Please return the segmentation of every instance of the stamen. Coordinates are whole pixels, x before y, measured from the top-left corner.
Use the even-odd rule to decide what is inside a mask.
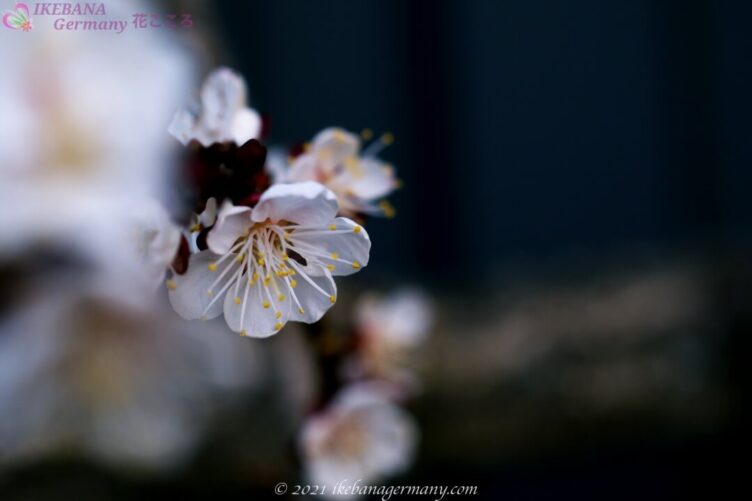
[[[175,290],[177,287],[177,283],[173,280],[167,280],[165,283],[166,287],[171,290]]]

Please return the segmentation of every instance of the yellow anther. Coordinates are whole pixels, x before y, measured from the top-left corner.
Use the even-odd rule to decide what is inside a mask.
[[[297,281],[293,279],[290,281],[290,285],[293,289],[294,288],[297,286]]]
[[[394,138],[393,134],[389,132],[385,132],[381,137],[381,142],[385,145],[389,145],[393,143],[394,142]]]
[[[263,257],[262,257],[258,259],[258,262],[257,260],[259,266],[263,266],[265,263],[265,261]]]
[[[396,211],[392,205],[386,200],[381,200],[383,201],[379,202],[379,206],[382,210],[384,213],[386,217],[390,218],[395,216],[396,215]]]
[[[240,297],[235,297],[234,300],[235,304],[240,305],[242,301]]]
[[[283,294],[279,294],[277,298],[279,302],[284,301],[285,297]]]
[[[353,262],[352,265],[353,268],[356,269],[360,269],[361,267],[360,263],[356,262]]]
[[[217,271],[217,264],[215,263],[209,263],[208,266],[209,271],[211,271],[213,272]]]
[[[369,128],[366,128],[361,131],[361,136],[365,141],[372,139],[373,135],[373,131]]]
[[[280,317],[281,319],[282,313],[281,311],[277,311],[275,314],[275,318],[279,319]]]
[[[177,287],[177,283],[173,280],[167,280],[165,283],[166,287],[171,290],[175,290]]]
[[[328,226],[328,230],[335,231],[337,228],[336,224],[333,223]]]
[[[329,264],[326,266],[329,271],[334,271],[335,267],[333,264]]]
[[[269,302],[270,301],[264,301],[262,304],[262,306],[266,309],[267,309],[271,306]]]
[[[284,325],[284,324],[278,322],[274,325],[274,329],[276,330],[280,330]]]
[[[358,225],[357,225],[353,228],[353,232],[356,233],[360,233],[362,229],[362,227]]]
[[[192,232],[197,232],[201,230],[202,228],[202,227],[201,223],[197,223],[189,228],[189,231]]]
[[[336,296],[331,294],[329,298],[331,303],[334,304],[336,301]]]
[[[298,310],[300,314],[304,314],[305,312],[304,308],[301,307],[300,306]]]
[[[236,256],[236,261],[239,263],[243,262],[244,258],[244,254],[240,253],[242,254],[238,254],[237,258]]]
[[[335,260],[339,258],[339,256],[337,252],[332,252],[330,256],[331,256],[331,259]]]
[[[289,257],[286,252],[284,252],[281,254],[281,258],[283,261],[287,261],[289,258]]]
[[[248,285],[251,286],[255,284],[255,281],[253,279],[249,279],[248,281]]]
[[[254,272],[252,277],[253,281],[257,281],[259,278],[259,274],[256,272]]]
[[[271,281],[271,276],[268,276],[264,278],[263,282],[265,286],[269,286],[269,285]]]
[[[207,292],[208,296],[212,297],[214,294],[212,290],[207,290]]]
[[[240,332],[240,336],[245,337],[249,336],[248,335],[248,334],[246,330],[241,330]]]

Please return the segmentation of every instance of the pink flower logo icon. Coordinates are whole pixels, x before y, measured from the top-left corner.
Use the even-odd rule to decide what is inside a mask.
[[[33,30],[33,25],[28,6],[24,3],[17,3],[12,10],[6,11],[2,18],[2,22],[8,29],[19,30],[26,32]]]

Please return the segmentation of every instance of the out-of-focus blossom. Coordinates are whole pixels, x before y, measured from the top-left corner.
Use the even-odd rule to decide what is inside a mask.
[[[311,323],[320,319],[336,300],[336,286],[332,276],[352,274],[368,264],[371,241],[363,228],[347,218],[336,217],[338,208],[335,196],[320,184],[309,182],[271,186],[253,209],[225,203],[219,213],[216,223],[207,236],[208,250],[192,255],[187,273],[175,276],[167,282],[171,303],[179,315],[187,319],[210,319],[223,314],[231,330],[253,337],[267,337],[279,331],[289,320]]]
[[[418,432],[412,418],[402,409],[391,402],[388,389],[373,383],[360,383],[346,387],[337,394],[327,408],[312,417],[305,423],[300,436],[300,448],[306,479],[312,483],[331,487],[344,480],[368,482],[385,478],[405,471],[413,461]]]
[[[204,148],[216,143],[234,142],[238,146],[245,144],[248,140],[259,137],[261,130],[261,119],[258,113],[247,106],[247,90],[243,78],[228,68],[219,68],[211,73],[205,81],[201,90],[200,102],[196,102],[188,109],[181,109],[175,114],[168,131],[184,145],[193,140],[198,141]]]
[[[361,145],[359,137],[340,128],[327,128],[316,135],[306,151],[293,159],[288,170],[281,169],[272,161],[272,172],[284,172],[279,181],[286,182],[315,181],[325,185],[336,194],[342,214],[347,216],[366,215],[394,215],[394,209],[385,200],[378,202],[395,190],[400,185],[392,166],[378,159],[376,155],[382,146],[391,142],[391,135],[385,135],[381,142],[373,144],[361,152]]]
[[[375,377],[410,384],[412,379],[411,362],[416,348],[421,345],[428,335],[433,315],[431,303],[425,294],[415,289],[406,288],[397,290],[383,297],[373,294],[363,295],[356,307],[356,331],[359,337],[357,354],[347,364],[346,371],[353,377]]]
[[[131,224],[126,226],[121,234],[123,241],[124,258],[121,273],[130,280],[137,280],[144,283],[140,289],[156,291],[162,283],[167,270],[177,251],[181,236],[179,227],[175,224],[162,206],[154,200],[147,200],[133,208]]]
[[[253,345],[238,346],[220,325],[202,324],[199,329],[170,315],[158,301],[150,311],[133,312],[102,300],[96,292],[89,293],[85,282],[74,276],[62,276],[59,280],[37,285],[35,297],[0,324],[0,451],[0,463],[61,453],[87,455],[111,464],[153,469],[174,468],[182,463],[198,443],[209,420],[230,395],[241,389],[245,395],[259,382],[258,359]]]
[[[5,235],[0,241],[0,259],[12,260],[35,248],[52,249],[69,253],[94,263],[102,274],[119,271],[124,267],[122,239],[112,237],[114,233],[130,227],[141,200],[161,196],[172,149],[164,128],[191,82],[189,62],[163,34],[152,31],[126,31],[119,35],[89,31],[55,31],[49,18],[34,19],[38,28],[21,42],[11,30],[0,30],[0,56],[9,70],[0,74],[0,191],[5,210],[0,211],[0,223]],[[106,6],[112,17],[125,16],[143,6],[139,3],[121,3]]]

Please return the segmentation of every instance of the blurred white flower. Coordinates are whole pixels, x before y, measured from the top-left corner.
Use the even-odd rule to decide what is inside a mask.
[[[257,112],[247,106],[247,87],[241,76],[227,68],[220,68],[213,71],[206,79],[201,90],[200,102],[196,102],[188,109],[181,109],[175,115],[169,127],[169,132],[183,144],[187,144],[192,140],[197,140],[201,145],[208,147],[215,143],[235,142],[239,147],[251,139],[259,137],[261,130],[261,118]]]
[[[92,31],[57,31],[46,25],[51,19],[43,17],[35,20],[40,28],[21,42],[11,30],[0,30],[0,56],[10,70],[0,74],[0,194],[6,210],[0,211],[0,223],[6,235],[0,242],[0,259],[11,260],[37,247],[58,249],[87,260],[100,268],[101,273],[118,272],[124,265],[122,239],[113,238],[114,229],[128,228],[132,221],[132,212],[142,200],[162,195],[173,148],[164,129],[177,105],[189,91],[191,80],[189,60],[171,42],[169,37],[155,31],[127,31],[119,35]],[[112,17],[125,16],[144,6],[137,2],[121,3],[106,7]]]
[[[355,312],[355,329],[359,336],[359,341],[356,353],[345,363],[344,370],[345,376],[355,379],[373,377],[396,383],[405,388],[413,388],[417,384],[414,374],[417,363],[415,359],[417,348],[422,345],[429,333],[433,319],[433,310],[430,299],[422,291],[411,288],[402,288],[383,296],[376,294],[366,294],[359,299]]]
[[[411,416],[390,401],[390,396],[387,389],[372,383],[361,383],[346,387],[337,394],[327,408],[308,419],[302,428],[299,443],[305,475],[308,481],[314,484],[329,486],[329,493],[334,485],[345,480],[353,481],[359,479],[365,483],[401,473],[410,466],[414,458],[418,430]]]
[[[207,236],[208,250],[192,255],[185,275],[175,275],[167,282],[171,303],[179,315],[187,319],[210,319],[222,314],[232,331],[254,337],[267,337],[277,332],[290,320],[310,323],[318,321],[336,300],[336,286],[332,276],[352,274],[368,264],[370,240],[365,230],[351,220],[336,216],[338,207],[335,196],[320,184],[308,182],[272,186],[262,196],[254,208],[235,206],[228,202],[220,210],[216,223]]]
[[[154,200],[146,200],[132,208],[130,223],[120,235],[124,238],[123,250],[126,255],[123,262],[122,273],[131,280],[141,281],[144,285],[138,289],[156,291],[162,283],[169,266],[175,256],[180,242],[181,234],[180,229],[171,219],[163,207]]]
[[[246,393],[260,382],[259,359],[252,344],[239,345],[221,325],[195,326],[177,319],[157,301],[149,312],[133,312],[104,301],[78,277],[62,276],[33,287],[37,292],[31,301],[18,309],[0,325],[0,464],[59,453],[88,455],[114,465],[154,469],[169,469],[180,465],[199,442],[210,419],[233,391]]]
[[[388,202],[379,200],[393,192],[399,185],[393,167],[378,159],[375,155],[382,146],[391,142],[391,135],[385,135],[380,142],[374,143],[361,152],[361,144],[358,136],[338,128],[327,128],[317,134],[305,152],[293,159],[281,181],[288,182],[313,181],[321,183],[336,193],[342,215],[354,216],[360,214],[393,216],[394,210]],[[272,170],[276,172],[280,170],[275,161],[273,156]]]

